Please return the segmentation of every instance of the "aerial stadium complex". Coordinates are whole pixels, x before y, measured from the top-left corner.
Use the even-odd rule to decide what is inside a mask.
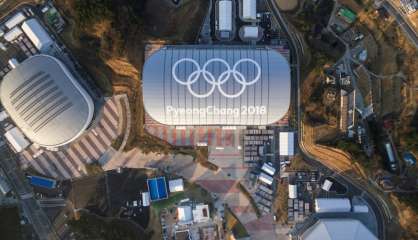
[[[242,47],[166,46],[151,55],[145,63],[143,73],[144,104],[147,114],[157,122],[164,125],[177,126],[263,126],[273,124],[285,116],[288,111],[290,100],[290,68],[286,59],[278,51],[265,47]]]
[[[6,111],[16,125],[28,139],[42,147],[54,148],[66,145],[81,136],[91,123],[94,113],[94,105],[90,96],[86,91],[78,82],[61,61],[51,56],[42,54],[33,56],[20,63],[5,76],[2,81],[0,87],[0,95],[1,101]]]

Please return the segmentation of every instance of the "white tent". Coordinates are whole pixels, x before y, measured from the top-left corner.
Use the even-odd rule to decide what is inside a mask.
[[[351,204],[349,199],[347,198],[316,198],[315,201],[315,210],[317,213],[332,212],[350,212],[351,210]]]
[[[294,132],[280,132],[279,137],[279,151],[281,156],[293,156],[294,154]]]
[[[169,191],[172,192],[177,192],[184,191],[184,188],[183,179],[179,178],[180,179],[170,180],[169,183]]]
[[[150,197],[149,192],[142,192],[142,206],[146,207],[150,205]]]
[[[35,19],[29,19],[22,24],[22,29],[26,35],[27,35],[30,40],[41,53],[45,52],[50,48],[52,47],[53,41],[50,36],[46,31],[42,25]]]
[[[257,39],[259,34],[258,30],[260,29],[256,26],[244,26],[243,29],[243,37],[247,39]]]
[[[268,174],[272,176],[275,174],[276,170],[275,168],[268,163],[263,163],[262,167],[261,169]]]
[[[242,0],[242,18],[245,20],[256,20],[257,9],[256,8],[256,1],[258,0]]]
[[[4,135],[7,140],[16,152],[20,152],[24,150],[25,148],[29,146],[30,143],[27,141],[23,134],[18,128],[14,127],[5,133],[5,135]]]
[[[23,22],[26,18],[23,14],[22,12],[19,12],[16,14],[8,20],[5,22],[5,26],[9,29],[11,29],[18,25],[19,23]]]
[[[350,240],[377,240],[376,236],[366,227],[358,220],[354,219],[320,219],[314,224],[304,232],[300,238],[302,240],[335,240],[339,239]]]
[[[218,10],[219,8],[219,17],[218,21],[219,25],[219,31],[232,31],[232,1],[228,0],[220,0],[219,3]]]
[[[331,180],[326,179],[323,184],[322,187],[323,190],[325,191],[329,191],[331,187],[333,184],[333,182],[329,181]]]
[[[289,194],[289,198],[292,199],[296,199],[297,197],[297,185],[289,184],[288,186]]]
[[[191,206],[179,206],[177,209],[177,214],[179,223],[182,224],[189,224],[191,223],[193,219],[192,218],[192,210]]]
[[[200,204],[196,205],[194,210],[192,211],[193,213],[193,221],[197,223],[206,222],[210,220],[210,217],[209,206],[204,204]]]
[[[268,185],[272,185],[273,181],[273,178],[270,176],[262,172],[261,174],[260,174],[258,179]]]
[[[11,42],[13,41],[22,34],[23,34],[23,33],[19,27],[16,27],[12,29],[11,30],[4,34],[4,38],[7,42]]]

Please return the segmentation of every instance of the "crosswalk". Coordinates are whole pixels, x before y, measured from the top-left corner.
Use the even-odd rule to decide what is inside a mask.
[[[103,113],[99,122],[93,129],[86,131],[85,135],[75,142],[67,149],[55,152],[45,150],[41,152],[32,145],[20,154],[20,158],[21,164],[30,165],[41,174],[58,179],[63,179],[78,178],[87,175],[85,164],[89,164],[98,160],[109,148],[113,140],[120,134],[120,129],[118,127],[119,120],[124,118],[119,116],[118,104],[116,104],[117,99],[113,97],[107,100],[104,106]]]

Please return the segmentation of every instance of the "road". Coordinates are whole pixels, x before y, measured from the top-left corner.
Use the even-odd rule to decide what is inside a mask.
[[[17,160],[14,154],[6,145],[0,147],[1,160],[0,158],[0,166],[3,170],[12,186],[13,189],[19,200],[19,202],[24,213],[28,220],[32,225],[34,229],[40,240],[52,240],[59,239],[54,230],[51,226],[51,223],[44,211],[40,207],[37,201],[34,197],[34,195],[31,187],[26,180],[24,175],[17,164]],[[3,138],[2,141],[6,141]]]
[[[383,7],[395,18],[399,25],[403,30],[408,38],[417,49],[418,47],[418,34],[415,30],[414,25],[413,27],[407,16],[403,13],[401,9],[397,8],[392,1],[388,0],[385,1],[377,2],[376,6],[377,5],[379,5]]]
[[[367,188],[367,184],[363,185],[364,183],[360,182],[356,179],[353,179],[343,173],[337,169],[331,169],[322,163],[320,159],[315,158],[305,147],[302,136],[302,114],[300,94],[300,66],[303,52],[301,48],[301,44],[296,34],[290,30],[286,21],[282,16],[274,0],[265,0],[269,7],[271,8],[272,12],[279,21],[282,28],[287,35],[290,41],[291,59],[291,65],[294,66],[292,70],[292,76],[294,76],[293,82],[296,82],[297,94],[296,110],[298,108],[297,119],[299,132],[298,132],[299,146],[302,154],[308,163],[317,168],[322,172],[327,173],[334,173],[336,179],[343,184],[347,185],[352,193],[356,195],[362,195],[376,214],[378,229],[378,238],[384,240],[386,239],[386,226],[391,223],[391,218],[389,210],[385,208],[386,204],[383,199],[374,193],[369,193],[370,189]]]

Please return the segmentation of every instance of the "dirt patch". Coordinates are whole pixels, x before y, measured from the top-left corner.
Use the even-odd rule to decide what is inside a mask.
[[[401,199],[396,196],[392,194],[390,198],[397,211],[398,216],[397,217],[398,220],[403,229],[401,233],[401,239],[417,239],[418,237],[418,216],[417,211],[413,209],[410,205],[411,204],[406,204],[405,202],[401,201]],[[415,199],[415,203],[416,205],[416,201]]]
[[[363,67],[360,67],[356,69],[355,72],[357,76],[357,85],[364,100],[365,106],[369,106],[372,102],[372,98],[370,82],[369,76],[367,72]]]
[[[302,100],[302,105],[306,114],[305,117],[308,122],[312,125],[318,125],[327,124],[336,127],[338,122],[337,118],[339,109],[338,98],[337,98],[333,105],[328,103],[326,91],[330,86],[325,85],[325,77],[323,73],[322,74],[323,65],[320,65],[310,72],[306,79],[303,80],[301,92]]]
[[[299,0],[275,0],[277,4],[277,6],[281,9],[279,10],[286,11],[290,11],[295,10],[299,3]]]
[[[276,213],[277,221],[281,224],[287,224],[288,216],[288,184],[286,183],[282,183],[278,185],[277,190],[276,197],[274,203],[273,208],[276,209]]]

